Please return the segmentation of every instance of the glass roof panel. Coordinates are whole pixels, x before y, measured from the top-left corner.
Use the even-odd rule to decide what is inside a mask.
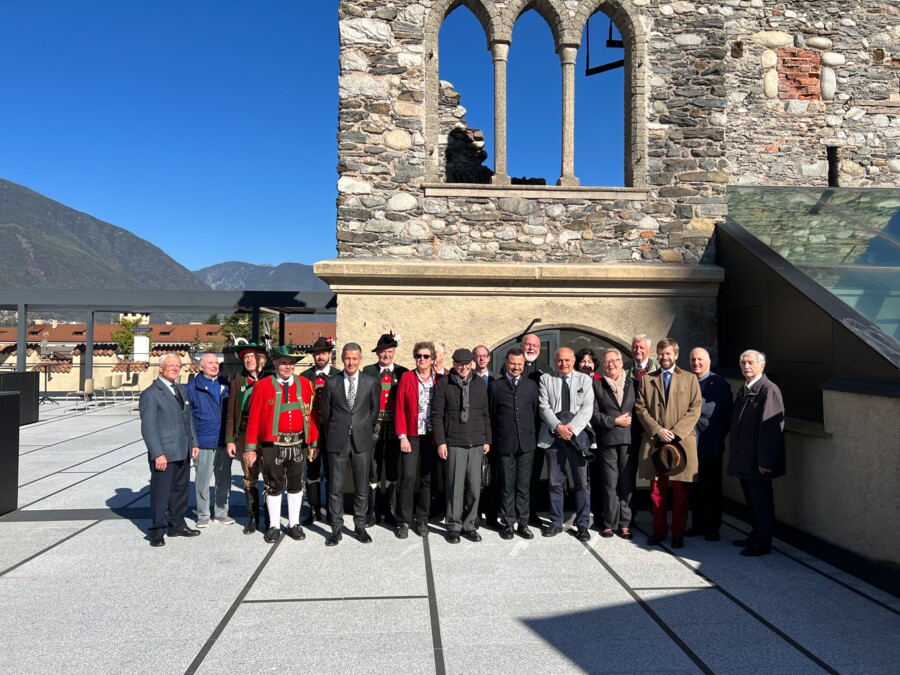
[[[900,188],[749,187],[731,186],[727,189],[729,217],[828,290],[900,341]]]

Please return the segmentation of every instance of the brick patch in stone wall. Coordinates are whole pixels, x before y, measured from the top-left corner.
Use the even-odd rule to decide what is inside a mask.
[[[821,100],[820,73],[821,59],[819,54],[815,52],[792,48],[777,50],[778,62],[777,68],[778,74],[778,99],[806,100]]]

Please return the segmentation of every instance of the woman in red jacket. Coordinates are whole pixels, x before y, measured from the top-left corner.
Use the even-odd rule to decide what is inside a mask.
[[[395,409],[395,431],[400,440],[401,460],[401,473],[398,505],[399,521],[396,536],[402,539],[408,537],[410,523],[415,523],[416,531],[420,536],[427,536],[431,499],[431,480],[437,457],[431,422],[431,406],[435,382],[440,377],[433,368],[435,350],[433,342],[417,342],[413,350],[416,367],[400,376]],[[413,521],[413,497],[420,457],[421,462],[419,498]]]

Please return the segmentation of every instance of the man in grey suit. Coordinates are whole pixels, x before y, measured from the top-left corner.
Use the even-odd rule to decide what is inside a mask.
[[[360,370],[362,348],[357,343],[347,343],[342,350],[344,372],[329,379],[322,388],[322,400],[319,409],[321,429],[325,430],[326,446],[331,474],[329,489],[329,507],[331,516],[332,534],[326,541],[326,546],[336,546],[342,539],[344,484],[346,471],[349,464],[353,476],[354,492],[354,536],[362,543],[371,543],[372,539],[365,530],[368,495],[368,480],[373,451],[373,430],[379,413],[380,383],[372,376]]]
[[[188,491],[190,471],[190,460],[197,457],[199,449],[190,406],[182,386],[176,382],[181,368],[181,359],[177,354],[167,353],[159,358],[159,378],[141,393],[139,404],[142,437],[147,448],[151,473],[150,488],[152,523],[148,531],[151,547],[165,546],[165,535],[190,537],[199,535],[201,531],[187,527],[184,517],[188,507]]]
[[[593,411],[594,395],[591,377],[574,370],[575,358],[573,350],[565,347],[556,350],[555,357],[556,373],[544,373],[540,378],[539,397],[539,413],[542,422],[537,446],[546,449],[548,468],[551,524],[542,534],[546,537],[552,537],[562,532],[563,516],[563,492],[566,460],[571,468],[576,492],[576,516],[577,538],[581,541],[589,541],[590,495],[587,471],[587,460],[583,451],[587,449],[585,429],[590,422]]]

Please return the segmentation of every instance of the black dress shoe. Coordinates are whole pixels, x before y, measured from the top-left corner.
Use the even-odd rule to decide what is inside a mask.
[[[482,537],[477,531],[473,530],[464,530],[461,534],[461,536],[472,542],[478,543],[482,541]]]
[[[543,537],[553,537],[559,534],[563,531],[562,527],[554,525],[551,525],[543,531],[542,534]]]
[[[692,527],[685,530],[684,536],[689,537],[695,537],[705,535],[705,530],[701,528]]]
[[[719,541],[721,537],[720,536],[719,532],[710,532],[712,533],[708,533],[704,536],[706,541],[715,542]]]
[[[154,536],[150,538],[150,543],[151,547],[161,547],[165,545],[165,540],[164,535],[160,534]]]
[[[326,539],[326,546],[330,547],[338,545],[342,539],[342,534],[339,530],[335,530],[330,537]]]
[[[771,546],[757,546],[753,545],[743,549],[740,553],[741,556],[750,557],[757,557],[770,554],[771,552]]]
[[[577,529],[576,537],[579,541],[586,542],[590,540],[591,536],[587,527],[579,526]]]
[[[448,533],[447,538],[447,542],[451,544],[456,544],[460,543],[460,533],[457,531],[453,531]]]
[[[408,538],[409,532],[409,527],[407,523],[400,523],[397,528],[395,533],[396,537],[400,539],[404,539]]]
[[[257,532],[257,524],[255,518],[251,518],[248,522],[243,529],[243,533],[248,535]]]
[[[520,524],[517,528],[518,534],[523,538],[529,540],[534,538],[534,535],[527,525]]]
[[[513,527],[507,526],[501,530],[500,535],[501,539],[508,540],[512,540],[514,537]]]
[[[272,527],[267,530],[264,536],[265,543],[273,544],[278,542],[281,536],[280,528],[276,527]]]
[[[674,549],[679,549],[684,547],[684,536],[679,536],[673,535],[671,547]]]
[[[168,537],[193,537],[198,536],[202,533],[198,529],[194,529],[187,527],[182,528],[182,529],[169,533]]]
[[[648,539],[647,543],[651,546],[655,546],[661,544],[665,540],[665,536],[657,533],[653,533]]]
[[[426,521],[420,521],[416,526],[416,532],[420,537],[424,537],[428,536],[429,532],[428,525]]]
[[[754,540],[751,536],[746,538],[732,541],[733,545],[738,547],[745,548],[753,546]]]
[[[364,527],[357,527],[354,531],[354,537],[361,543],[365,544],[372,543],[372,538],[366,531]]]
[[[367,513],[365,524],[365,527],[368,528],[375,526],[377,521],[376,517],[374,513]]]
[[[289,528],[287,532],[288,536],[295,540],[300,541],[305,540],[306,536],[301,526],[298,524]]]

